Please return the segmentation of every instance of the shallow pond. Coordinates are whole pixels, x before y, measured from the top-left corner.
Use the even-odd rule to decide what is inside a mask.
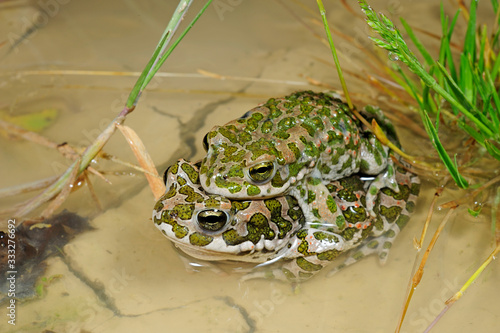
[[[1,305],[1,332],[138,332],[302,332],[306,330],[337,332],[393,332],[396,325],[414,260],[413,237],[419,237],[434,190],[433,183],[424,178],[417,213],[395,242],[386,266],[380,266],[375,256],[368,258],[331,277],[325,277],[328,269],[296,288],[284,283],[265,280],[239,281],[239,274],[217,274],[207,269],[189,273],[172,246],[150,221],[154,199],[142,175],[123,166],[102,160],[95,167],[106,172],[113,185],[91,178],[105,211],[99,212],[85,187],[74,193],[64,207],[81,215],[91,217],[90,223],[95,229],[78,236],[62,249],[63,255],[50,258],[44,277],[58,276],[44,288],[44,296],[16,305],[16,326],[8,325],[6,303]],[[197,161],[202,155],[201,139],[211,127],[233,119],[267,98],[305,89],[325,89],[308,84],[307,77],[340,89],[329,51],[313,33],[323,36],[323,29],[313,17],[317,11],[314,1],[299,7],[295,2],[216,0],[167,61],[160,76],[155,79],[125,123],[139,134],[160,171],[180,157]],[[0,1],[1,63],[0,110],[18,113],[57,109],[59,114],[56,122],[42,133],[55,142],[87,145],[118,113],[136,79],[133,73],[142,70],[176,5],[176,1],[132,0],[96,1],[60,0],[32,1]],[[459,208],[436,245],[408,313],[402,332],[422,332],[441,310],[444,301],[455,293],[492,250],[489,215],[471,218],[465,208]],[[500,318],[500,268],[494,262],[435,328],[434,332],[498,332]],[[347,72],[348,85],[357,100],[366,97],[390,105],[388,98],[355,76],[372,71],[369,59],[357,47],[358,43],[369,48],[366,24],[338,2],[326,3],[330,25],[352,39],[337,37],[340,60]],[[56,152],[23,141],[8,141],[0,136],[0,188],[56,175],[70,164]],[[396,19],[401,15],[411,24],[436,33],[440,31],[438,1],[371,1],[372,6]],[[416,155],[428,155],[431,148],[424,140],[414,139],[410,131],[400,126],[398,130],[406,150]],[[124,139],[117,133],[105,148],[106,152],[130,162],[135,161]],[[221,80],[198,75],[198,69],[233,77]],[[459,197],[461,192],[446,189],[441,202]],[[488,2],[479,17],[492,22]],[[445,212],[437,211],[431,227],[432,233]],[[189,19],[201,6],[201,1],[195,1]],[[2,201],[2,209],[13,204],[12,199]],[[447,13],[454,15],[453,6],[446,2]],[[19,43],[14,42],[30,29]]]

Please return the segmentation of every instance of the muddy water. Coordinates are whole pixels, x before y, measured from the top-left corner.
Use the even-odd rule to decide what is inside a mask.
[[[106,171],[113,185],[92,179],[105,211],[99,214],[85,188],[73,194],[65,207],[91,218],[95,230],[82,235],[63,248],[64,256],[50,259],[44,277],[61,276],[46,286],[44,296],[16,306],[16,326],[7,324],[6,307],[2,304],[0,330],[12,332],[40,332],[46,329],[61,332],[300,332],[308,331],[353,332],[391,332],[395,328],[415,255],[412,239],[420,234],[425,213],[433,194],[432,183],[425,180],[417,214],[400,235],[385,266],[380,266],[375,258],[369,258],[328,279],[324,271],[295,290],[288,284],[259,280],[242,283],[236,274],[217,274],[208,269],[190,273],[170,244],[152,224],[150,218],[154,199],[141,175],[122,166],[103,161],[95,167]],[[323,89],[307,84],[306,76],[339,88],[328,50],[314,35],[324,33],[311,14],[317,11],[313,1],[303,7],[289,3],[294,15],[277,1],[238,1],[216,0],[167,62],[162,71],[172,73],[156,78],[126,123],[140,135],[160,170],[179,157],[195,160],[201,157],[201,139],[208,129],[238,116],[266,98],[302,89]],[[42,133],[55,142],[86,146],[119,112],[136,77],[132,75],[110,75],[104,71],[131,73],[141,71],[175,6],[175,1],[103,1],[53,0],[40,2],[40,7],[29,1],[0,1],[1,63],[0,109],[16,114],[51,109],[58,109],[58,119]],[[474,219],[462,208],[445,230],[436,247],[408,312],[403,332],[422,332],[443,307],[443,302],[460,287],[492,250],[489,219],[486,214]],[[500,312],[499,269],[495,262],[439,323],[434,332],[497,332]],[[357,45],[367,45],[365,24],[337,2],[326,2],[332,27],[352,38],[348,40],[337,37],[341,62],[346,70],[349,87],[356,98],[362,96],[385,102],[387,98],[354,76],[371,72],[370,62]],[[69,164],[56,153],[25,142],[8,142],[1,138],[0,159],[1,188],[55,175]],[[439,31],[439,7],[436,1],[402,1],[371,1],[372,5],[395,18],[403,16],[412,24],[435,32]],[[406,150],[426,156],[431,148],[400,126],[399,130]],[[127,161],[133,158],[123,138],[117,134],[106,147],[107,152]],[[246,80],[231,78],[220,80],[197,76],[198,69],[233,77],[258,79]],[[492,20],[489,5],[485,0],[480,18]],[[447,190],[441,202],[460,196],[459,191]],[[445,212],[438,211],[431,227],[432,232]],[[195,1],[190,16],[201,7],[201,1]],[[7,199],[2,206],[13,204]]]

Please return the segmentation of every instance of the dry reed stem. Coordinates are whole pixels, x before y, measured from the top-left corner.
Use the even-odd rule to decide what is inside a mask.
[[[418,270],[414,274],[411,281],[411,286],[405,301],[404,306],[397,325],[395,332],[398,333],[400,332],[401,328],[414,292],[421,280],[424,272],[424,267],[432,250],[440,235],[442,231],[446,225],[450,217],[454,211],[457,207],[450,208],[438,227],[425,252],[421,260]]]
[[[148,153],[144,145],[137,134],[129,127],[122,125],[118,125],[117,127],[124,136],[133,152],[141,167],[150,172],[145,174],[150,187],[153,193],[155,200],[157,200],[164,194],[166,189],[161,177],[158,176],[157,170],[152,159]],[[150,175],[153,174],[154,176]]]

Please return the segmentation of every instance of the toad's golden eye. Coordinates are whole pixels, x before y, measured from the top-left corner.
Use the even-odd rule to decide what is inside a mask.
[[[224,211],[220,211],[215,209],[205,209],[207,210],[200,211],[197,216],[197,221],[199,226],[203,229],[210,232],[215,232],[221,230],[226,224],[229,220],[228,215]]]
[[[274,175],[274,163],[270,161],[266,162],[263,162],[255,165],[249,168],[249,170],[248,174],[251,180],[258,183],[262,183],[267,181],[271,179]]]
[[[208,132],[204,137],[202,143],[203,147],[206,152],[208,152],[209,145],[208,142]]]

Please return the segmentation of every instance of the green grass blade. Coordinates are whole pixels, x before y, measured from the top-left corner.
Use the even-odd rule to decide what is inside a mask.
[[[489,109],[490,113],[489,113],[493,123],[493,127],[497,129],[496,133],[497,137],[500,133],[500,98],[492,78],[488,71],[485,71],[485,75],[487,83],[491,92],[491,96],[492,96],[495,107],[495,108],[492,107]],[[488,99],[485,103],[490,104]]]
[[[482,146],[484,146],[484,143],[485,139],[483,135],[474,128],[467,124],[463,121],[462,121],[458,124],[460,128],[461,128],[469,135],[473,138]]]
[[[168,44],[175,33],[180,23],[184,17],[193,0],[181,0],[174,12],[151,58],[133,88],[127,100],[126,107],[130,108],[136,105],[142,93],[151,80],[169,56],[207,8],[213,0],[208,0],[204,6],[182,33],[176,41],[167,49]]]
[[[495,146],[490,140],[485,140],[484,145],[490,155],[496,159],[500,161],[500,149]]]
[[[154,68],[155,64],[159,61],[161,56],[175,32],[193,0],[180,0],[178,5],[174,12],[151,57],[141,74],[128,97],[126,104],[127,109],[136,105],[143,91],[149,82],[148,78],[155,74]]]
[[[168,34],[164,34],[160,40],[160,41],[152,56],[139,77],[131,91],[128,98],[126,103],[126,107],[129,108],[136,105],[139,97],[140,97],[141,90],[143,87],[144,82],[147,75],[150,71],[161,50],[161,46],[165,43],[168,37]]]
[[[438,153],[439,156],[442,161],[457,185],[461,188],[465,189],[469,187],[468,183],[462,175],[460,174],[456,165],[451,159],[442,145],[439,138],[436,130],[431,121],[429,117],[425,111],[420,112],[424,125],[425,129],[431,138],[432,143]]]
[[[485,70],[485,58],[484,60],[485,53],[485,49],[487,37],[487,30],[485,25],[481,30],[480,48],[479,53],[479,59],[477,63],[477,67],[481,73]]]
[[[463,53],[472,55],[472,62],[475,63],[476,59],[476,11],[478,0],[471,0],[470,4],[469,13],[469,20],[463,46]]]
[[[447,100],[455,106],[470,120],[482,131],[489,137],[493,135],[494,130],[490,129],[492,125],[491,121],[484,116],[476,107],[469,102],[461,90],[456,83],[451,77],[442,64],[438,63],[436,64],[440,70],[445,77],[452,90],[455,95],[459,100],[455,99],[447,92],[445,92],[449,97],[444,96],[442,92],[436,91],[440,94]],[[474,114],[468,111],[468,110],[472,110]],[[480,119],[476,118],[479,117]]]
[[[212,0],[208,0],[195,17],[189,24],[177,39],[172,45],[161,57],[158,62],[154,65],[151,73],[147,76],[145,80],[144,87],[147,85],[161,67],[165,61],[181,41],[194,25],[202,15],[208,7],[211,4]]]
[[[459,71],[460,69],[460,77],[458,82],[459,84],[459,89],[466,100],[471,104],[474,92],[473,89],[472,74],[469,70],[468,64],[470,59],[467,54],[462,53],[460,56]]]
[[[411,28],[406,21],[402,18],[400,18],[400,20],[404,27],[408,35],[422,55],[428,65],[431,66],[435,63],[432,57],[429,53],[425,48],[421,42],[416,36]]]
[[[497,78],[497,77],[500,67],[500,54],[498,55],[497,55],[492,69],[491,72],[491,77],[494,82]]]
[[[497,12],[498,10],[498,0],[491,0],[491,2],[494,12]]]
[[[490,137],[493,132],[470,112],[455,98],[442,87],[436,81],[432,76],[427,73],[413,53],[409,49],[407,45],[404,41],[399,31],[388,18],[381,14],[380,17],[368,6],[365,0],[360,0],[359,3],[367,18],[367,22],[383,39],[371,38],[377,46],[381,47],[398,56],[399,60],[406,64],[410,70],[421,78],[424,83],[458,109],[483,131]]]
[[[339,78],[343,89],[345,98],[348,105],[351,110],[354,108],[345,82],[338,58],[336,50],[327,20],[326,15],[326,11],[321,0],[317,0],[317,4],[320,12],[327,37],[330,47]]]

